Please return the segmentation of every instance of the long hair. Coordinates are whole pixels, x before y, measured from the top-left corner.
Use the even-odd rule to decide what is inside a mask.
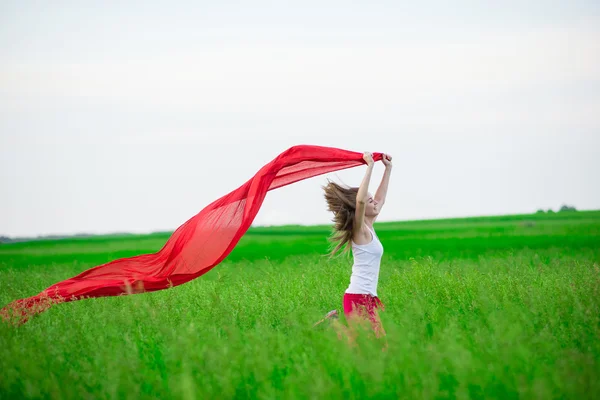
[[[332,244],[333,250],[330,251],[329,256],[332,257],[342,248],[342,254],[347,252],[353,236],[354,220],[356,205],[356,197],[358,192],[358,188],[344,187],[334,182],[328,180],[328,184],[322,187],[324,191],[324,195],[329,211],[333,212],[334,230],[328,241]]]

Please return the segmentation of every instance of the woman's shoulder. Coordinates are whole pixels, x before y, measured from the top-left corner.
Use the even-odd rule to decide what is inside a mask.
[[[352,243],[358,245],[365,245],[369,244],[374,240],[375,236],[374,230],[370,228],[365,224],[358,230],[353,233],[352,238]]]

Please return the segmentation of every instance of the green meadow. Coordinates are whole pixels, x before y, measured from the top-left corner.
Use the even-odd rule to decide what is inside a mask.
[[[347,257],[327,258],[329,226],[298,226],[251,228],[224,262],[202,277],[173,289],[137,295],[90,299],[58,305],[17,328],[0,322],[0,398],[107,399],[309,399],[404,399],[600,399],[600,211],[589,211],[374,224],[385,249],[378,291],[386,310],[380,315],[388,336],[382,341],[357,328],[353,344],[339,333],[345,317],[313,327],[332,308],[342,311],[342,295],[349,282],[352,260]],[[116,259],[159,250],[168,238],[168,233],[141,236],[103,237],[6,244],[0,246],[0,305],[31,295],[91,267]]]

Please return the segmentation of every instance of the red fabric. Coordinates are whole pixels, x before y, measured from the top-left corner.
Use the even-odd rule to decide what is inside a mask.
[[[384,309],[384,306],[378,297],[365,294],[357,294],[345,293],[343,299],[344,315],[349,319],[357,316],[368,317],[372,324],[375,330],[378,330],[380,326],[380,322],[377,313],[377,309]]]
[[[206,273],[221,262],[232,250],[250,226],[258,212],[268,191],[311,177],[364,164],[362,153],[333,148],[307,145],[300,145],[289,148],[263,167],[249,180],[237,189],[210,204],[176,230],[159,252],[119,259],[87,270],[72,278],[56,283],[35,296],[14,301],[0,311],[3,319],[17,318],[19,322],[25,322],[32,315],[46,310],[53,304],[91,297],[112,296],[162,290],[185,283]],[[373,153],[374,161],[380,161],[382,153]]]

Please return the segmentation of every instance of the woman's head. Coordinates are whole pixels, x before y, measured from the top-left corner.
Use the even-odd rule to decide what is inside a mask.
[[[371,193],[368,193],[367,204],[366,202],[365,212],[365,216],[368,217],[376,217],[379,213],[379,206],[378,202],[374,199]]]
[[[335,230],[330,240],[334,243],[335,247],[330,254],[333,255],[339,250],[346,246],[351,242],[353,233],[354,216],[356,208],[356,197],[358,192],[358,188],[350,188],[344,187],[329,180],[327,185],[323,187],[324,191],[324,196],[327,202],[328,210],[334,213],[333,221]]]

